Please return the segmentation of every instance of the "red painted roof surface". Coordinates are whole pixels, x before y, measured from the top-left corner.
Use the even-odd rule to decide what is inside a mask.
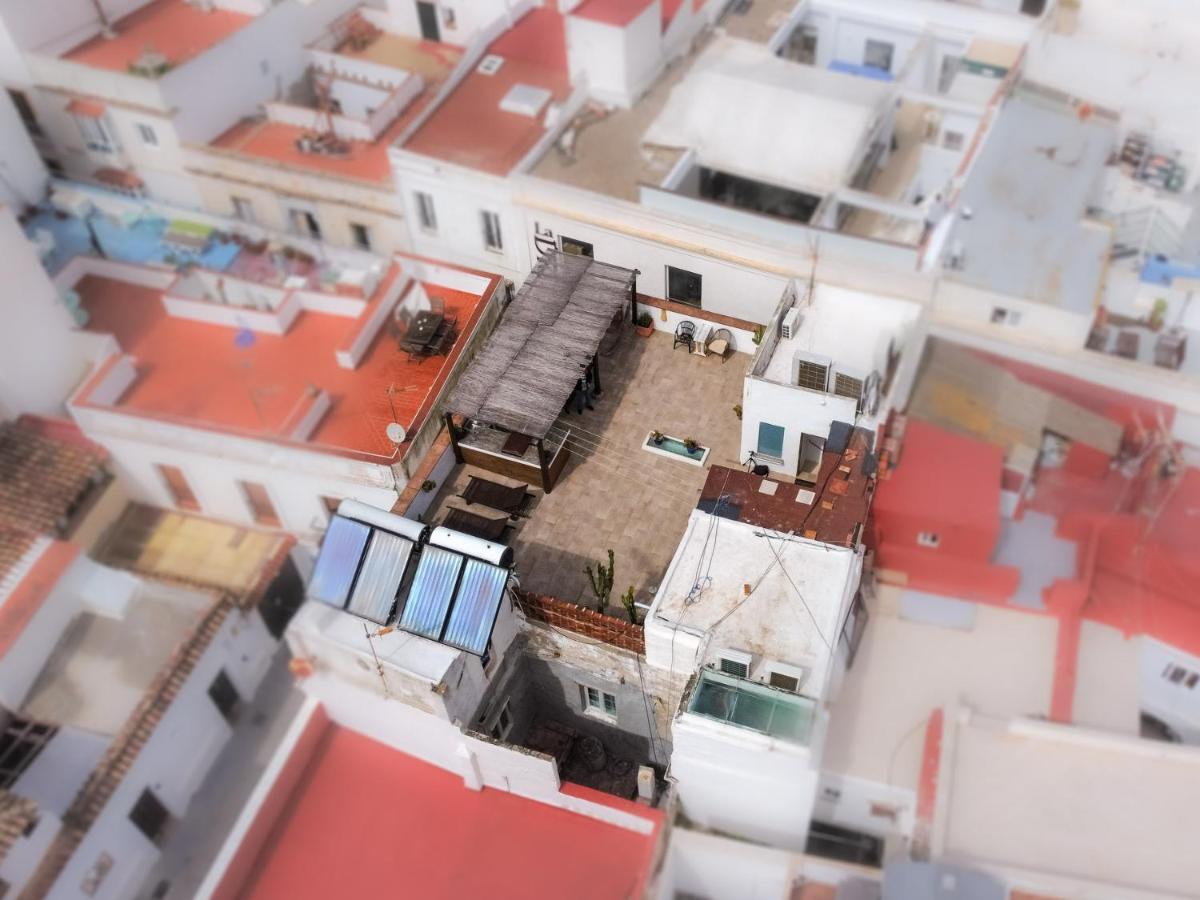
[[[301,152],[296,145],[297,139],[312,130],[261,119],[244,119],[219,136],[211,143],[212,147],[319,173],[390,184],[392,176],[387,149],[427,106],[462,55],[460,48],[433,42],[413,41],[411,45],[424,53],[430,62],[422,70],[425,86],[421,93],[408,104],[397,118],[373,141],[350,141],[348,153],[337,155]]]
[[[886,480],[881,480],[873,503],[876,513],[893,513],[919,516],[931,522],[990,529],[997,528],[1000,504],[1000,488],[1004,463],[1004,448],[968,436],[952,433],[919,419],[909,418],[897,464]]]
[[[564,101],[571,91],[567,69],[563,18],[554,8],[540,7],[530,11],[511,29],[490,45],[488,53],[504,57],[504,63],[498,72],[491,76],[472,71],[403,146],[406,150],[491,174],[506,175],[517,165],[545,134],[543,123],[545,108],[535,117],[501,110],[499,105],[510,89],[519,84],[546,89],[552,93],[550,103]]]
[[[242,120],[216,138],[211,147],[315,172],[379,183],[390,182],[391,172],[388,156],[388,148],[424,103],[419,99],[373,142],[363,141],[348,141],[348,153],[336,155],[301,152],[296,145],[297,138],[310,133],[310,129],[259,119]]]
[[[585,0],[569,14],[569,15],[596,22],[619,27],[627,26],[645,11],[652,4],[653,0]],[[676,9],[681,0],[669,0]],[[664,6],[663,19],[664,24],[669,21]]]
[[[613,798],[603,798],[605,803],[654,822],[653,833],[643,834],[496,789],[466,789],[461,778],[351,731],[331,725],[323,737],[240,894],[242,900],[302,900],[336,897],[410,897],[425,900],[457,900],[468,897],[624,900],[642,895],[661,825],[661,813]]]
[[[303,310],[285,336],[257,333],[251,347],[238,347],[234,341],[236,328],[170,316],[164,310],[158,290],[89,274],[75,286],[91,318],[87,330],[114,335],[123,352],[135,358],[139,377],[115,404],[116,408],[190,425],[285,441],[283,424],[295,413],[310,384],[330,394],[332,405],[306,443],[326,448],[392,458],[397,450],[385,436],[393,403],[399,420],[412,435],[430,407],[464,344],[461,337],[450,358],[442,356],[410,362],[383,327],[355,370],[339,367],[334,353],[362,328],[366,312],[358,319]],[[426,294],[444,299],[447,312],[456,315],[461,336],[471,333],[482,310],[481,297],[425,283]],[[377,298],[399,271],[397,265],[377,291]],[[84,403],[99,374],[77,397]],[[391,405],[386,391],[395,385]]]
[[[663,0],[661,10],[661,21],[662,31],[665,32],[674,18],[679,9],[682,8],[683,0]]]
[[[49,595],[70,564],[81,551],[78,546],[62,541],[55,541],[48,546],[26,574],[7,597],[0,600],[0,659],[10,650]],[[26,553],[33,545],[33,535],[10,536],[24,547]],[[8,542],[10,535],[0,536],[0,541]]]
[[[64,59],[98,68],[123,72],[150,48],[164,55],[174,67],[216,45],[252,21],[254,16],[223,10],[205,12],[181,0],[155,0],[113,24],[116,37],[96,36],[64,54]]]

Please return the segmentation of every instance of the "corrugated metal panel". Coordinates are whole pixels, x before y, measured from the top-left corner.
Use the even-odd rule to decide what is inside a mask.
[[[400,628],[435,640],[440,638],[464,558],[460,555],[438,547],[426,546],[421,555],[400,622]]]
[[[325,534],[308,590],[308,597],[340,608],[344,607],[370,533],[368,526],[334,515]]]
[[[475,559],[468,559],[464,571],[454,605],[447,624],[443,642],[480,656],[485,650],[493,628],[508,576],[507,570]]]
[[[375,530],[372,537],[350,600],[348,611],[382,625],[386,623],[414,546],[412,541],[384,531]]]

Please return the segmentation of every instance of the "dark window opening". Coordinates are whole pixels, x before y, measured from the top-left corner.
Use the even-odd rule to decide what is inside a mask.
[[[697,307],[701,307],[702,277],[698,274],[667,266],[667,299]]]
[[[368,227],[362,224],[352,222],[350,225],[350,230],[353,243],[359,250],[370,251],[372,246]]]
[[[883,842],[880,838],[864,833],[813,820],[811,825],[806,848],[808,854],[879,868],[882,864]]]
[[[304,584],[292,560],[287,558],[275,579],[269,586],[258,606],[259,612],[269,633],[277,640],[281,638],[290,620],[304,600]]]
[[[152,842],[156,844],[160,843],[170,819],[170,815],[167,809],[151,790],[145,788],[129,814],[130,821]]]
[[[236,687],[229,678],[225,671],[220,670],[208,689],[208,694],[227,722],[233,725],[241,699]]]
[[[861,591],[855,595],[850,612],[845,621],[840,637],[840,641],[847,651],[847,669],[851,668],[862,640],[869,618],[869,613],[862,599]]]
[[[584,256],[590,258],[594,258],[594,245],[590,243],[563,236],[561,239],[561,246],[562,252],[574,255]]]
[[[699,194],[701,198],[736,208],[802,223],[808,223],[821,200],[818,196],[764,183],[756,180],[707,168],[700,167]]]
[[[35,722],[15,716],[8,722],[0,736],[0,789],[10,789],[37,757],[57,730],[56,726]]]
[[[44,132],[37,118],[34,110],[25,92],[9,88],[8,93],[19,114],[22,121],[29,133],[33,136],[38,137],[43,136]]]

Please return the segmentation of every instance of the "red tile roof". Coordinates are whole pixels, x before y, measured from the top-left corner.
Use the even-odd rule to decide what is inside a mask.
[[[500,110],[499,103],[515,85],[524,85],[550,90],[552,102],[563,102],[570,93],[565,44],[563,17],[552,7],[537,7],[526,14],[518,23],[489,46],[488,53],[505,58],[500,70],[491,76],[472,71],[404,145],[405,150],[496,175],[507,175],[544,136],[544,110],[536,117]]]
[[[63,58],[92,67],[123,72],[148,48],[164,55],[172,66],[177,66],[213,47],[252,21],[254,16],[218,9],[206,12],[182,0],[153,0],[146,5],[113,24],[114,38],[97,35],[64,54]]]
[[[610,900],[642,896],[661,826],[661,813],[574,786],[564,791],[647,819],[654,827],[648,835],[496,789],[469,790],[462,778],[341,727],[327,728],[239,896],[247,900],[408,895],[429,900],[457,900],[464,897],[513,898],[560,898]]]
[[[87,330],[114,335],[123,352],[136,359],[137,379],[114,406],[122,411],[270,440],[288,442],[285,427],[311,386],[328,393],[333,403],[305,444],[330,451],[392,459],[397,450],[384,434],[394,406],[397,419],[413,435],[445,382],[485,306],[482,297],[426,283],[427,295],[443,299],[448,313],[456,314],[461,337],[449,357],[439,356],[423,361],[408,359],[383,327],[355,369],[341,367],[335,352],[363,327],[363,319],[303,310],[285,335],[256,333],[252,345],[240,346],[234,340],[237,328],[168,315],[156,289],[89,274],[75,286],[91,318]],[[75,402],[86,404],[100,373],[78,393]],[[381,296],[391,278],[399,277],[398,266],[375,293]]]
[[[74,440],[53,434],[53,427],[34,417],[23,417],[17,421],[0,424],[0,525],[49,536],[65,536],[74,520],[107,479],[104,452],[85,441]]]

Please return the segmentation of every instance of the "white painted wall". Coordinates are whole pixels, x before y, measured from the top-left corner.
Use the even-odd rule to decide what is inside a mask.
[[[686,713],[675,719],[672,733],[673,749],[668,777],[674,778],[683,813],[696,824],[778,847],[797,850],[804,849],[816,793],[818,773],[813,769],[808,747],[771,738],[760,733]]]
[[[46,192],[48,173],[24,125],[10,96],[5,92],[0,98],[0,204],[6,204],[18,210],[26,205],[38,202]]]
[[[71,407],[72,415],[86,435],[109,450],[114,468],[134,499],[169,508],[174,503],[156,466],[163,464],[178,466],[185,474],[204,515],[250,525],[255,523],[238,481],[257,482],[265,487],[285,529],[304,540],[315,541],[327,523],[327,513],[320,497],[352,498],[383,508],[390,508],[402,489],[389,465],[362,462],[345,457],[175,425],[112,410]]]
[[[586,78],[590,95],[600,102],[628,109],[652,83],[662,68],[664,60],[662,42],[660,0],[654,0],[633,20],[623,27],[569,15],[565,24],[568,63],[572,81]]]
[[[0,331],[0,415],[7,419],[24,412],[61,416],[68,395],[86,375],[103,344],[98,336],[78,332],[70,315],[41,264],[35,247],[28,241],[9,207],[0,207],[0,256],[4,261],[4,286],[0,293],[0,307],[5,325]]]
[[[449,2],[436,2],[442,42],[465,45],[495,21],[498,17],[510,15],[510,6],[502,0],[456,0]],[[421,37],[416,0],[387,0],[387,17],[367,16],[386,30],[415,37]]]
[[[175,818],[185,817],[190,800],[233,732],[207,693],[218,672],[223,669],[245,702],[253,697],[266,673],[275,645],[256,610],[230,613],[144,747],[65,868],[48,896],[54,900],[83,900],[80,884],[103,852],[113,856],[115,862],[93,897],[102,900],[120,900],[134,895],[152,868],[160,852],[127,818],[143,789],[151,788]]]
[[[768,463],[774,471],[795,475],[798,469],[802,433],[825,438],[833,421],[855,424],[857,402],[852,399],[747,376],[743,393],[742,442],[741,458],[745,460],[749,451],[757,448],[759,424],[765,422],[784,427],[783,464]]]
[[[970,329],[983,329],[1001,334],[1001,340],[1015,340],[1037,344],[1058,350],[1073,351],[1084,346],[1093,321],[1093,311],[1075,312],[1052,305],[988,291],[945,278],[939,283],[931,312],[941,322]],[[996,307],[1021,313],[1018,324],[993,324],[990,319]]]
[[[521,218],[511,201],[511,185],[508,180],[465,170],[393,149],[391,156],[405,218],[409,224],[413,250],[418,255],[450,260],[456,263],[519,278],[528,271],[529,262],[521,235]],[[486,249],[482,214],[486,210],[500,215],[503,252]],[[433,197],[436,219],[436,230],[423,229],[414,194],[419,191]]]

